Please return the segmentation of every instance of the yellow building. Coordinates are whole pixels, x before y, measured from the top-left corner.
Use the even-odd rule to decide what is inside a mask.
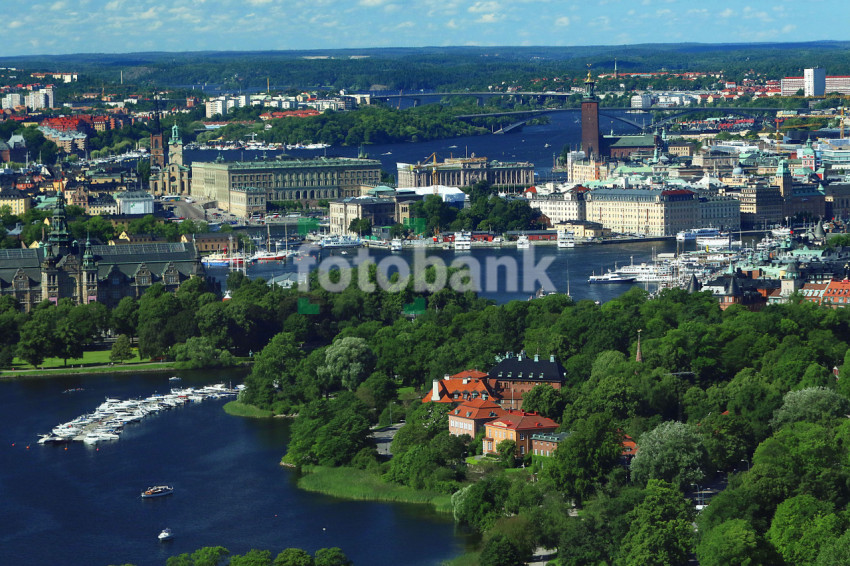
[[[27,212],[31,207],[31,197],[19,190],[10,188],[6,188],[1,190],[0,191],[0,207],[9,206],[13,215],[20,216]]]
[[[638,234],[651,237],[675,235],[679,231],[688,229],[698,224],[699,215],[698,202],[694,193],[688,190],[622,189],[596,189],[586,193],[586,219],[601,224],[615,233]]]

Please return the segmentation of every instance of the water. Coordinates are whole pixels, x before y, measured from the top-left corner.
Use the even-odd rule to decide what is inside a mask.
[[[533,163],[539,180],[544,181],[552,177],[553,155],[560,154],[564,147],[578,148],[581,138],[580,109],[570,109],[547,114],[550,120],[548,124],[524,127],[522,131],[501,135],[470,136],[421,142],[363,146],[370,158],[380,160],[384,170],[394,176],[397,172],[396,162],[414,163],[426,160],[429,155],[436,152],[439,162],[448,157],[476,156],[501,161],[521,161]],[[184,163],[189,166],[193,161],[212,161],[220,154],[227,161],[263,159],[264,155],[270,159],[283,152],[267,152],[252,150],[185,150]],[[323,150],[294,149],[285,151],[288,156],[307,159],[320,156],[337,157],[358,157],[359,147],[334,146]],[[612,130],[619,134],[634,133],[637,129],[627,124],[600,114],[600,131],[607,134]],[[606,111],[607,114],[629,117],[624,111]]]
[[[36,435],[93,409],[107,396],[128,398],[169,390],[167,374],[109,374],[96,376],[0,382],[1,433],[0,438],[0,520],[4,564],[163,565],[169,556],[219,544],[240,555],[255,547],[276,553],[292,545],[312,552],[323,547],[339,546],[357,565],[432,565],[465,551],[465,539],[456,533],[450,517],[436,514],[424,506],[345,501],[296,489],[294,472],[278,465],[289,438],[287,419],[254,420],[228,416],[222,411],[223,400],[209,400],[149,416],[139,423],[127,426],[120,440],[91,447],[80,444],[39,446]],[[207,374],[184,375],[183,386],[199,386],[240,376],[232,372],[211,377]],[[156,484],[174,485],[174,495],[142,501],[139,491]],[[174,540],[162,544],[156,535],[167,526],[175,532]],[[84,391],[67,394],[61,392],[70,387],[84,387]]]
[[[589,275],[603,273],[610,269],[630,263],[651,262],[654,254],[676,252],[676,240],[670,239],[662,241],[634,241],[626,243],[598,245],[580,245],[574,248],[560,249],[553,245],[532,246],[531,250],[519,250],[514,247],[497,248],[474,248],[471,252],[457,253],[452,250],[429,249],[426,256],[439,258],[448,266],[457,258],[473,258],[482,268],[480,282],[480,295],[501,304],[513,300],[525,300],[542,285],[535,283],[531,289],[523,289],[525,279],[524,256],[526,252],[534,255],[532,265],[539,264],[543,258],[551,257],[552,261],[544,271],[557,291],[563,293],[569,292],[575,301],[586,299],[603,302],[617,297],[632,286],[623,284],[588,284]],[[267,280],[280,275],[297,273],[302,260],[251,265],[246,272],[250,278],[262,277]],[[516,275],[499,270],[498,281],[487,280],[485,267],[488,258],[511,258],[517,266]],[[403,252],[394,254],[387,250],[371,248],[367,252],[379,266],[386,257],[402,258],[410,266],[414,261],[414,252],[406,247]],[[317,259],[318,263],[332,255],[343,258],[352,265],[359,250],[349,249],[343,257],[338,250],[331,252],[325,250]],[[224,268],[207,268],[208,274],[224,285],[228,270]],[[511,290],[509,285],[514,280],[518,281],[517,290]],[[657,284],[646,284],[646,289],[655,290]],[[547,291],[554,290],[545,285]],[[396,269],[388,269],[391,274]]]

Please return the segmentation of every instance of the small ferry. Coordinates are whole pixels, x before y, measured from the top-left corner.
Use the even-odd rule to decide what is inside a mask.
[[[172,494],[174,490],[174,488],[170,486],[151,486],[141,493],[141,498],[150,498],[166,496]]]
[[[570,231],[559,231],[557,235],[557,248],[575,248],[575,240],[574,233]]]
[[[454,235],[454,251],[471,251],[471,233],[467,231],[463,231],[461,232],[456,232]]]
[[[696,228],[692,229],[681,231],[676,234],[676,241],[694,241],[701,237],[716,237],[720,235],[720,230],[713,228]]]
[[[362,241],[359,237],[341,236],[328,236],[321,239],[319,243],[320,247],[324,249],[361,247]]]

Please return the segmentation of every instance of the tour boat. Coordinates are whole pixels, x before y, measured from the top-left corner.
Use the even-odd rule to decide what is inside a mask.
[[[170,528],[166,528],[162,530],[158,536],[159,541],[164,541],[172,539],[174,535]]]
[[[363,244],[359,237],[341,236],[327,236],[320,240],[319,245],[323,248],[344,248],[359,247]]]
[[[635,276],[629,276],[614,272],[608,271],[607,273],[600,275],[591,275],[588,279],[588,283],[631,283],[635,282]]]
[[[471,233],[467,231],[463,231],[461,232],[456,232],[454,235],[454,251],[471,251]]]
[[[174,490],[174,488],[170,486],[151,486],[141,493],[141,498],[151,498],[165,496],[172,494]]]
[[[676,234],[676,241],[691,241],[696,240],[701,237],[715,237],[720,235],[720,230],[713,228],[696,228],[682,231],[681,231]]]
[[[559,231],[557,237],[557,248],[575,248],[575,242],[574,233],[570,231]]]

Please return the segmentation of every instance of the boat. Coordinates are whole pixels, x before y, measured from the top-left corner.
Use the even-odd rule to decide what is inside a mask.
[[[701,237],[697,239],[697,245],[700,247],[704,247],[708,249],[725,249],[742,248],[742,240],[733,240],[729,234],[722,234],[715,237]]]
[[[390,246],[391,252],[401,252],[403,248],[402,247],[402,240],[399,238],[393,238],[390,243]]]
[[[145,491],[141,492],[141,498],[149,498],[160,497],[169,495],[173,493],[174,488],[170,486],[159,485],[161,486],[153,486],[146,489]]]
[[[790,228],[786,227],[780,227],[771,230],[772,236],[779,238],[784,238],[792,235],[794,231]]]
[[[181,377],[177,376],[171,376],[170,378],[169,376],[169,381],[174,382],[181,381],[182,379]]]
[[[454,243],[453,247],[454,251],[471,251],[471,233],[467,231],[462,231],[454,233]]]
[[[529,249],[531,246],[528,236],[523,234],[517,238],[516,243],[517,249]]]
[[[321,239],[319,242],[320,247],[324,249],[327,248],[344,248],[359,247],[363,244],[359,237],[341,236],[328,236]]]
[[[574,233],[570,231],[559,231],[557,235],[557,248],[575,248],[575,240]]]
[[[588,283],[615,283],[619,284],[624,283],[631,283],[635,282],[635,277],[621,274],[622,273],[613,272],[609,270],[607,273],[600,275],[596,275],[592,274],[588,279]]]
[[[222,252],[215,252],[217,253],[210,254],[201,258],[201,263],[208,267],[224,267],[243,266],[246,260],[245,256],[240,253],[238,254],[229,254]],[[247,262],[251,263],[250,258]]]
[[[693,241],[700,237],[715,237],[720,235],[720,231],[715,228],[696,228],[692,229],[681,231],[676,234],[676,241]]]
[[[625,277],[631,277],[638,282],[658,282],[670,280],[673,276],[673,268],[669,263],[663,262],[658,262],[634,264],[632,256],[632,260],[629,264],[615,269],[613,272]]]
[[[173,533],[170,528],[165,528],[160,532],[158,536],[158,540],[163,541],[170,540],[174,537]]]

